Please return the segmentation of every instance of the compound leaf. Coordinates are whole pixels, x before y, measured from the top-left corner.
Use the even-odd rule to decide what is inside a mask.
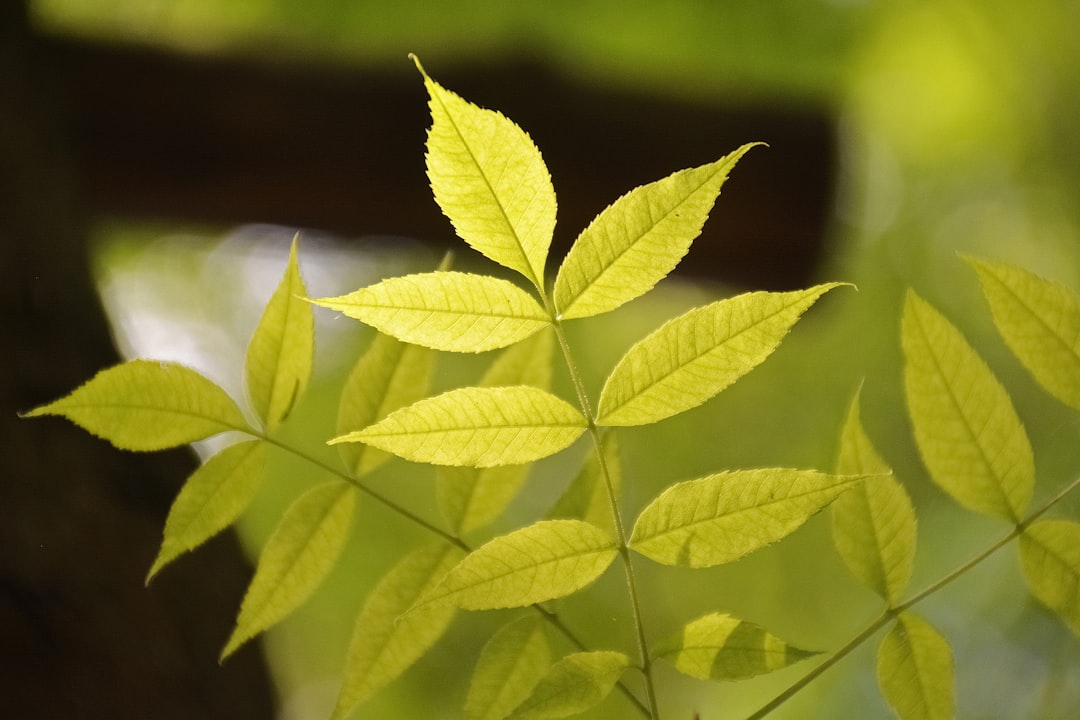
[[[1020,537],[1019,546],[1022,568],[1029,587],[1033,595],[1062,618],[1075,635],[1080,636],[1080,523],[1066,520],[1048,520],[1035,523],[1025,529]]]
[[[904,611],[879,645],[877,660],[877,679],[884,697],[902,720],[951,720],[955,714],[954,668],[951,649],[947,641],[928,623],[912,613]]]
[[[568,717],[582,712],[600,703],[609,695],[625,669],[629,666],[629,658],[623,653],[613,651],[576,652],[566,656],[554,664],[540,681],[532,693],[510,716],[510,720],[539,720]]]
[[[574,518],[581,519],[614,533],[614,527],[611,504],[604,473],[596,453],[590,451],[581,470],[557,501],[548,514],[548,518]],[[621,468],[615,432],[607,432],[603,439],[604,464],[617,497],[621,487]]]
[[[512,622],[502,628],[485,644],[472,677],[465,705],[466,720],[502,720],[528,697],[551,666],[551,652],[542,622],[536,617],[525,617]]]

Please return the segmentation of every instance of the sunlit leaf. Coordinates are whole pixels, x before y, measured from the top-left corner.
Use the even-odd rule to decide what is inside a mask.
[[[586,422],[580,411],[546,391],[525,386],[501,388],[462,388],[420,401],[394,412],[383,420],[365,429],[335,439],[330,442],[364,442],[409,460],[434,464],[479,467],[526,463],[551,455],[570,445],[585,430]]]
[[[931,625],[910,612],[904,612],[886,635],[878,649],[877,664],[878,683],[884,696],[901,720],[951,720],[955,714],[955,696],[953,658],[949,644]]]
[[[1028,506],[1034,486],[1034,464],[1031,446],[1007,392],[955,327],[913,291],[909,291],[905,303],[902,325],[902,342],[905,360],[904,375],[906,398],[918,448],[933,480],[963,506],[975,511],[1018,521]]]
[[[1026,528],[1020,537],[1019,545],[1021,562],[1026,580],[1033,595],[1062,618],[1075,635],[1080,636],[1080,523],[1067,520],[1048,520],[1038,522]]]
[[[144,360],[133,360],[99,372],[89,381],[65,397],[26,413],[26,417],[57,415],[65,417],[94,435],[104,439],[121,449],[139,451],[157,451],[193,442],[230,430],[246,430],[248,426],[235,402],[217,385],[193,370],[175,363]]]
[[[579,520],[547,520],[493,539],[468,555],[430,592],[415,605],[413,610],[439,604],[451,604],[464,609],[476,610],[525,606],[569,595],[591,583],[605,571],[617,554],[615,544],[608,534],[599,528]]]
[[[343,296],[318,299],[310,302],[341,312],[406,342],[449,352],[480,352],[505,347],[524,339],[550,324],[550,317],[541,305],[529,294],[509,281],[489,276],[449,271],[438,271],[391,278]]]
[[[147,576],[147,582],[165,566],[181,554],[194,549],[230,525],[243,513],[256,491],[265,469],[267,445],[262,441],[254,440],[235,444],[214,455],[189,477],[173,504],[165,524],[163,541],[160,551]]]
[[[830,283],[799,291],[781,293],[761,292],[749,293],[694,309],[670,321],[631,348],[618,363],[604,385],[599,402],[597,424],[605,426],[626,426],[652,423],[700,405],[717,394],[765,360],[775,349],[804,312],[823,294],[839,284]]]
[[[334,566],[348,537],[356,502],[356,489],[346,483],[334,481],[317,486],[308,491],[289,507],[262,550],[255,573],[242,604],[236,626],[222,653],[222,658],[229,656],[244,642],[278,622],[307,600]]]
[[[714,163],[677,172],[661,180],[637,188],[617,200],[600,214],[578,237],[559,269],[554,288],[554,299],[559,315],[565,319],[585,317],[609,311],[646,293],[674,269],[699,234],[729,173],[736,163],[756,142],[744,146]]]
[[[483,387],[526,385],[543,389],[549,389],[551,385],[552,363],[552,354],[554,347],[554,333],[549,329],[545,329],[507,348],[499,353],[478,384]]]
[[[540,618],[530,616],[515,621],[503,627],[485,644],[472,677],[465,705],[466,720],[502,720],[530,694],[551,666],[551,651]]]
[[[595,452],[590,451],[581,470],[549,512],[548,518],[578,518],[614,533],[614,527],[611,503],[603,469]],[[621,467],[615,432],[607,432],[603,439],[604,464],[617,498],[621,488]]]
[[[540,681],[532,693],[510,716],[510,720],[539,720],[568,717],[585,711],[601,702],[609,695],[625,669],[629,666],[629,658],[623,653],[611,651],[576,652],[566,656],[554,664]]]
[[[333,720],[344,718],[350,711],[396,679],[435,644],[444,633],[457,611],[453,606],[440,606],[402,616],[416,600],[440,580],[461,558],[463,551],[446,543],[415,550],[400,560],[372,590],[355,622],[345,666],[343,684],[332,716]]]
[[[675,484],[665,491],[642,511],[637,520],[629,544],[631,549],[662,564],[694,567],[707,567],[730,562],[781,539],[799,527],[842,493],[863,481],[864,476],[833,476],[814,471],[777,468],[725,472]]]
[[[756,625],[722,613],[713,613],[688,623],[677,635],[656,646],[653,655],[670,660],[681,673],[700,679],[725,680],[739,680],[781,669],[818,653],[794,647]]]
[[[1063,402],[1076,409],[1080,409],[1080,295],[1057,283],[1049,281],[1018,267],[967,257],[966,261],[977,271],[984,294],[989,304],[995,324],[1008,346],[1046,390]]]

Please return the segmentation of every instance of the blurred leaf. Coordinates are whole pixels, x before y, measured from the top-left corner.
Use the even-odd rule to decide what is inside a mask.
[[[629,658],[623,653],[611,651],[576,652],[566,656],[554,664],[540,681],[532,693],[510,716],[511,720],[538,720],[568,717],[582,712],[600,703],[609,695],[625,669],[629,666]]]
[[[552,355],[554,347],[554,334],[548,327],[509,347],[499,353],[478,384],[483,387],[493,387],[519,385],[526,385],[547,390],[551,387]]]
[[[955,716],[954,668],[951,649],[948,643],[931,625],[912,613],[904,612],[899,615],[897,621],[884,638],[878,650],[877,663],[877,679],[884,697],[902,720],[948,720]]]
[[[1080,636],[1080,523],[1068,520],[1048,520],[1035,523],[1024,529],[1019,541],[1020,558],[1024,574],[1032,594],[1040,601],[1062,618],[1075,635]]]
[[[540,618],[531,616],[516,620],[504,626],[484,646],[472,677],[465,705],[466,720],[501,720],[506,717],[529,696],[551,665],[551,651]]]
[[[580,519],[602,528],[614,534],[614,527],[611,504],[603,471],[596,453],[590,451],[581,470],[549,512],[548,518],[573,518]],[[617,497],[621,487],[621,467],[615,432],[607,432],[603,438],[604,461]]]

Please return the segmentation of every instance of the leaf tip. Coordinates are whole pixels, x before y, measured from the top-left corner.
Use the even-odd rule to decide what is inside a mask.
[[[408,53],[408,58],[413,62],[417,69],[425,79],[429,77],[426,72],[422,65],[418,56],[413,52]]]

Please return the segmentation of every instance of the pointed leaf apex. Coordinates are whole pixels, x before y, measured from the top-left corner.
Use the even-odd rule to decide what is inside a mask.
[[[426,78],[428,78],[428,76],[420,61],[420,60],[416,54],[410,52],[407,57],[413,62],[420,73]]]

